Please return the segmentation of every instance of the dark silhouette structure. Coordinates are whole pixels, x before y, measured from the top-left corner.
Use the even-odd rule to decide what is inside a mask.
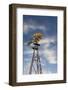
[[[33,40],[28,43],[31,44],[32,43],[33,44],[32,51],[33,49],[33,54],[30,66],[29,73],[30,74],[34,73],[35,74],[41,74],[42,72],[41,62],[40,59],[39,50],[40,44],[38,43],[42,37],[42,34],[40,33],[35,33],[33,36]]]

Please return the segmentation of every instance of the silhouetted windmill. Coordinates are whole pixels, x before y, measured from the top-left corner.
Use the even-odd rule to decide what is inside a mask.
[[[29,70],[29,74],[35,73],[36,74],[41,74],[42,72],[41,61],[40,61],[39,48],[40,46],[39,41],[41,40],[42,36],[42,34],[38,32],[38,33],[33,34],[33,39],[30,41],[29,41],[28,45],[33,44],[32,48],[33,52],[33,54],[30,66]]]

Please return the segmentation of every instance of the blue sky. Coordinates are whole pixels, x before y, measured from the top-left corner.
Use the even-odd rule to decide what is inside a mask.
[[[24,68],[23,72],[24,74],[28,74],[29,73],[29,69],[32,57],[32,50],[30,45],[30,48],[27,44],[31,39],[32,41],[32,35],[37,32],[40,32],[44,35],[43,36],[39,43],[40,43],[40,50],[39,48],[40,57],[42,68],[42,72],[46,74],[49,73],[56,73],[57,71],[57,17],[55,16],[39,16],[35,15],[37,16],[29,15],[23,15],[23,28],[24,26],[23,31],[23,36],[24,46],[23,46],[24,48],[23,53],[24,51],[23,55],[24,57],[23,61],[24,59]]]

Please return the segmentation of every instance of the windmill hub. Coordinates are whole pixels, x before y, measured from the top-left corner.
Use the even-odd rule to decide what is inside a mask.
[[[33,43],[39,44],[38,43],[41,39],[42,38],[42,34],[38,32],[39,33],[35,33],[33,36]]]

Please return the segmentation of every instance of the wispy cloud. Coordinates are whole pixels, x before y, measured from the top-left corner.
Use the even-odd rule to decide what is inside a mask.
[[[56,64],[57,63],[56,54],[54,50],[46,49],[45,50],[43,53],[43,55],[46,59],[46,61],[47,59],[49,63],[52,64]]]
[[[28,74],[29,72],[30,66],[30,62],[29,62],[25,64],[24,69],[24,74]]]
[[[54,73],[49,70],[45,70],[47,69],[43,68],[42,73],[45,74],[51,74]]]
[[[33,21],[32,21],[28,23],[26,22],[25,21],[23,25],[24,27],[24,33],[28,33],[29,30],[41,30],[46,31],[46,26],[38,24]]]
[[[29,51],[24,51],[24,54],[28,54],[28,55],[33,53],[32,50],[27,50]]]
[[[55,43],[56,40],[55,37],[51,38],[46,38],[48,37],[41,39],[39,43],[42,44],[46,44]]]
[[[53,37],[52,39],[50,38],[47,39],[45,39],[41,41],[41,43],[45,43],[43,46],[43,50],[45,51],[41,51],[42,53],[42,54],[46,60],[49,60],[47,61],[51,64],[56,64],[57,62],[56,56],[57,58],[56,53],[56,49],[55,51],[54,46],[56,48],[55,44],[52,49],[50,44],[53,43],[54,44],[55,43],[55,39]]]

